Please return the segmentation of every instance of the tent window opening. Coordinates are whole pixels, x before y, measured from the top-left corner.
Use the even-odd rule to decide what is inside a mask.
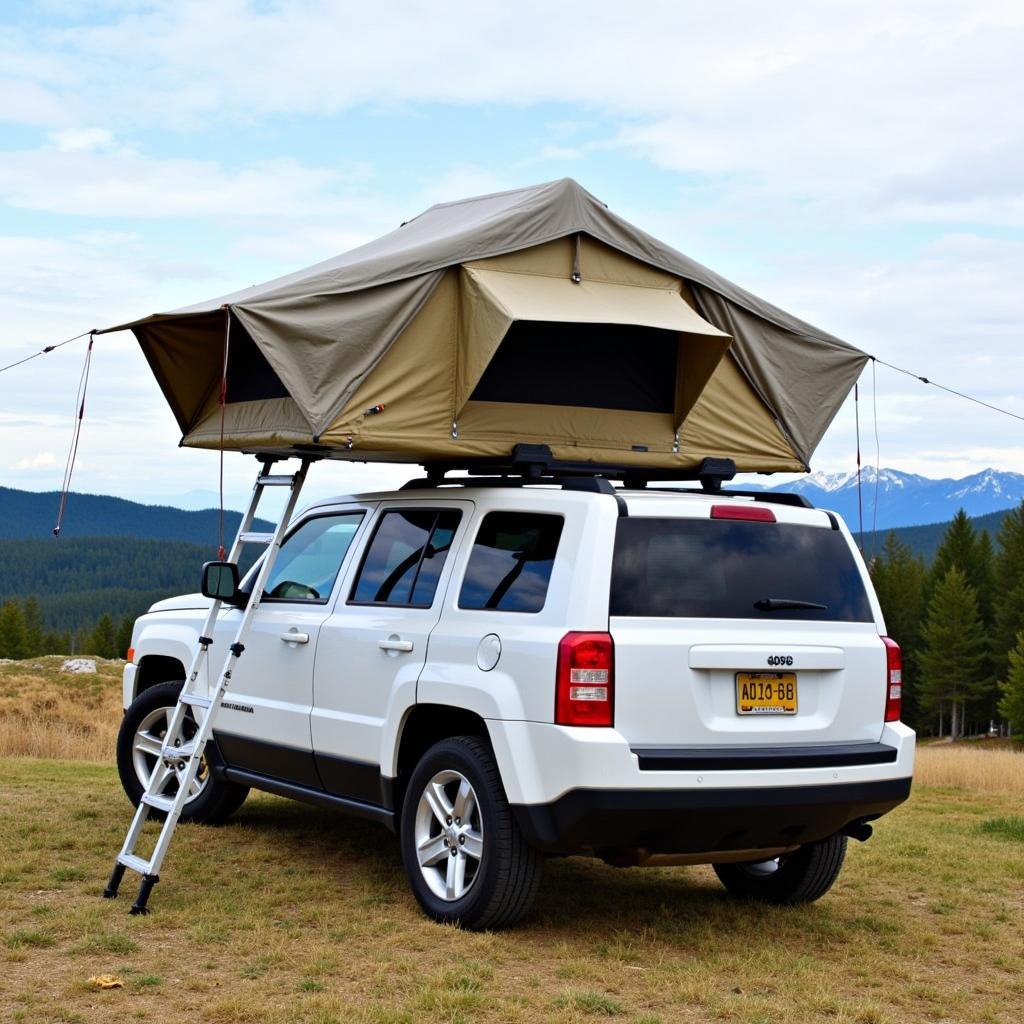
[[[476,401],[583,407],[672,414],[675,410],[679,333],[664,329],[632,325],[573,323],[542,321],[516,321],[509,329],[469,399]]]
[[[234,318],[231,325],[231,336],[227,372],[227,403],[259,401],[289,397],[289,393],[276,373],[251,337]]]

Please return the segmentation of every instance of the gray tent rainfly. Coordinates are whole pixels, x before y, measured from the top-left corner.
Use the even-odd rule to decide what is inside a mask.
[[[435,206],[380,239],[296,273],[197,305],[107,328],[133,330],[190,446],[286,454],[300,451],[366,461],[447,462],[508,455],[515,443],[547,444],[556,458],[656,469],[686,470],[708,456],[732,458],[741,471],[806,470],[813,452],[868,357],[863,352],[759,299],[615,215],[570,178],[552,183]],[[227,337],[226,403],[219,403]]]

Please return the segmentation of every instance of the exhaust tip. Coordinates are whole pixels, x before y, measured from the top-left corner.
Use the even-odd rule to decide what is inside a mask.
[[[866,822],[861,821],[851,823],[842,830],[844,835],[846,835],[861,842],[867,841],[873,834],[873,827]]]

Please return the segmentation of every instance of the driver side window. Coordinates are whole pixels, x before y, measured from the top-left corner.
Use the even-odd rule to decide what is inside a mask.
[[[319,516],[306,521],[288,537],[282,546],[265,589],[265,600],[292,601],[315,603],[325,603],[329,597],[342,562],[363,516],[362,512]]]

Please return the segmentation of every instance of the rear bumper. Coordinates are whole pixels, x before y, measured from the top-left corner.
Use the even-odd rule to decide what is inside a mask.
[[[575,789],[548,803],[512,805],[519,825],[530,843],[549,853],[574,853],[642,846],[656,853],[695,853],[787,847],[823,839],[854,822],[874,820],[904,801],[910,793],[911,777],[866,782],[763,788],[650,790]]]
[[[913,773],[915,734],[902,723],[887,723],[878,737],[854,743],[697,749],[634,747],[614,728],[575,728],[539,723],[488,720],[488,730],[508,798],[526,835],[539,847],[551,852],[574,852],[640,845],[659,852],[696,853],[790,846],[823,838],[854,822],[879,817],[907,798]]]

